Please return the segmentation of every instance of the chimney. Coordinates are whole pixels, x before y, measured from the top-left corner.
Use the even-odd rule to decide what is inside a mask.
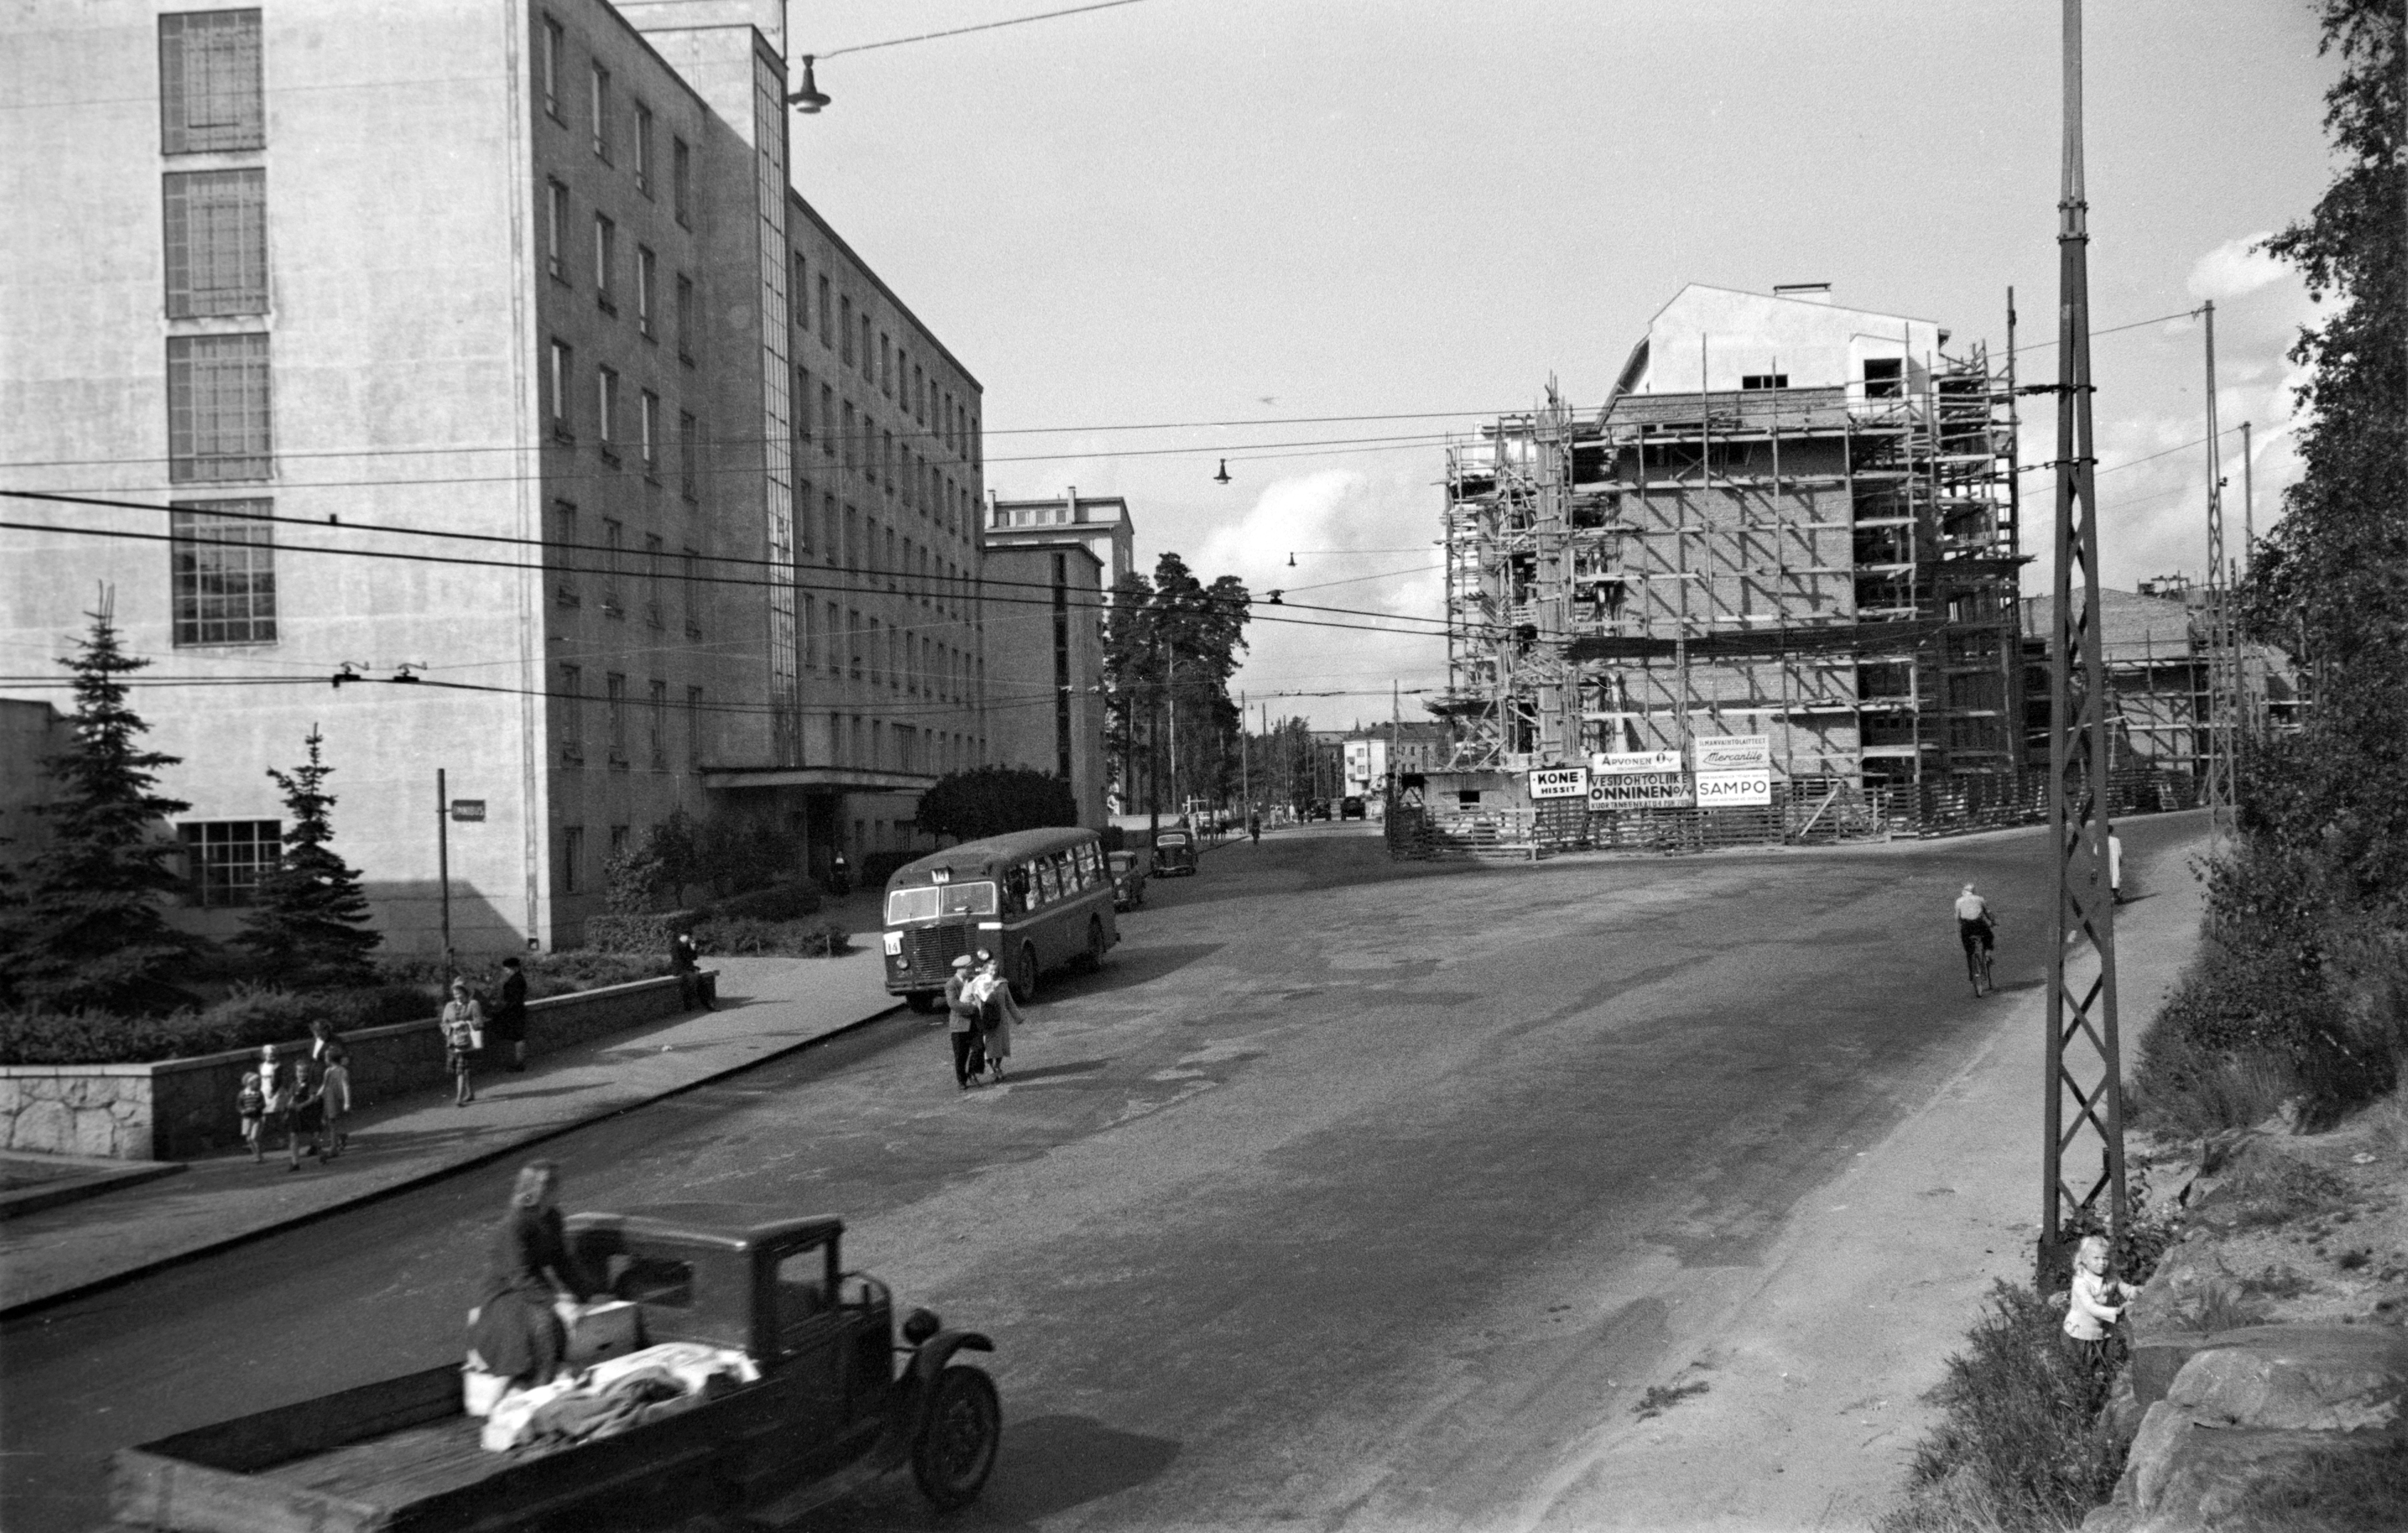
[[[1772,292],[1774,296],[1800,301],[1828,305],[1831,303],[1831,284],[1827,281],[1774,285]]]
[[[1065,521],[1066,524],[1076,524],[1080,519],[1078,513],[1079,501],[1075,484],[1066,488],[1066,510]]]

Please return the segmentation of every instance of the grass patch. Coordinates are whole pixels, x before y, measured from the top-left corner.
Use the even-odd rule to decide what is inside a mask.
[[[2216,1196],[2231,1228],[2237,1231],[2275,1227],[2300,1221],[2310,1221],[2346,1211],[2348,1185],[2333,1173],[2259,1143],[2246,1147]]]
[[[2077,1526],[2086,1512],[2111,1496],[2128,1446],[2102,1419],[2111,1380],[2083,1368],[2060,1336],[2061,1312],[2029,1289],[2001,1282],[1994,1284],[1988,1310],[1968,1337],[1968,1349],[1948,1360],[1946,1376],[1929,1397],[1943,1418],[1916,1448],[1906,1500],[1879,1519],[1876,1533],[2056,1533]]]
[[[2246,1487],[2229,1523],[2260,1533],[2394,1533],[2408,1522],[2408,1442],[2395,1437],[2332,1448],[2306,1455]]]
[[[2203,1284],[2195,1296],[2186,1303],[2172,1309],[2172,1317],[2183,1329],[2210,1334],[2265,1324],[2271,1313],[2246,1292],[2246,1285],[2213,1281]]]
[[[1642,1419],[1649,1419],[1658,1415],[1683,1399],[1709,1392],[1710,1384],[1704,1381],[1698,1381],[1678,1386],[1652,1385],[1633,1410],[1634,1414]]]

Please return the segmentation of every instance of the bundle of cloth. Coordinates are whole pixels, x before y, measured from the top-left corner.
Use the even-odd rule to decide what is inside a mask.
[[[696,1342],[665,1342],[599,1363],[582,1372],[556,1379],[548,1384],[507,1392],[487,1415],[481,1435],[482,1447],[491,1452],[551,1449],[609,1437],[688,1410],[760,1378],[759,1368],[745,1352]]]

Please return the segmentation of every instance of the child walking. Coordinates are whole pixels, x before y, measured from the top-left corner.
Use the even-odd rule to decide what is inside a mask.
[[[264,1164],[263,1125],[266,1110],[265,1091],[261,1070],[254,1068],[243,1072],[238,1089],[236,1104],[242,1140],[252,1152],[254,1164]]]
[[[351,1110],[347,1051],[338,1039],[329,1040],[322,1056],[323,1061],[319,1087],[320,1132],[316,1149],[322,1162],[339,1156],[348,1142],[342,1126]]]

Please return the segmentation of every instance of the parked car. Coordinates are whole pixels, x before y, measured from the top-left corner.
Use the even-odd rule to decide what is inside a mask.
[[[1190,830],[1165,828],[1157,834],[1153,850],[1151,871],[1154,876],[1166,877],[1183,875],[1192,876],[1197,871],[1196,837]]]
[[[1367,820],[1367,808],[1365,799],[1358,795],[1347,795],[1341,801],[1339,816],[1340,820]]]
[[[119,1523],[191,1533],[251,1533],[268,1527],[364,1533],[391,1528],[590,1528],[618,1518],[752,1517],[776,1526],[907,1464],[924,1497],[942,1511],[977,1497],[996,1461],[1002,1417],[993,1380],[954,1354],[994,1350],[986,1336],[945,1329],[930,1311],[911,1311],[896,1337],[889,1289],[873,1277],[841,1270],[838,1219],[791,1217],[764,1222],[743,1206],[688,1203],[568,1218],[567,1236],[580,1264],[607,1280],[610,1297],[634,1309],[634,1344],[693,1343],[743,1356],[758,1377],[723,1388],[697,1387],[689,1404],[616,1433],[556,1447],[488,1452],[466,1400],[459,1361],[119,1450],[111,1465],[110,1507]]]
[[[1305,818],[1309,820],[1328,821],[1332,818],[1330,804],[1325,799],[1312,799],[1307,807]]]
[[[1110,853],[1108,858],[1113,887],[1115,910],[1126,910],[1143,907],[1147,873],[1137,852],[1124,851]]]

